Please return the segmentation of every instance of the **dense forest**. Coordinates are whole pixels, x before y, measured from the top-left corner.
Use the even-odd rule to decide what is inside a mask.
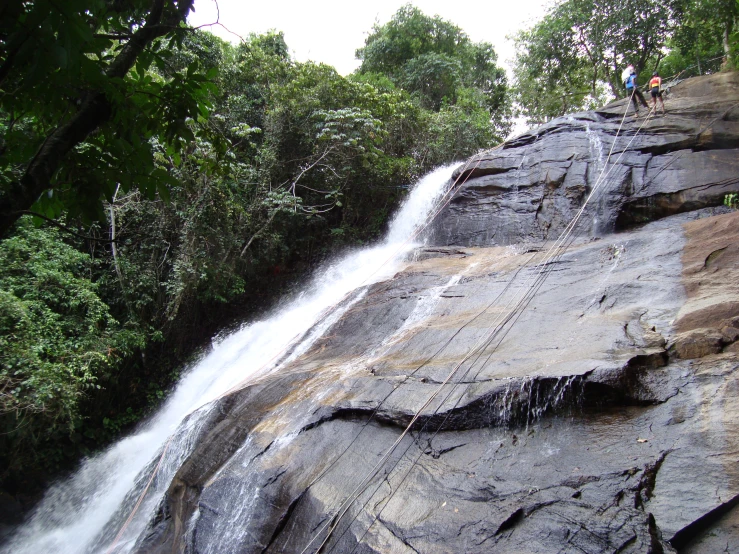
[[[554,5],[540,22],[517,36],[518,56],[510,84],[491,44],[473,42],[459,26],[406,4],[385,24],[376,24],[356,54],[362,65],[352,76],[340,76],[331,66],[293,61],[281,32],[253,35],[234,45],[186,24],[193,0],[9,0],[0,9],[0,488],[13,494],[37,489],[40,483],[109,442],[147,414],[167,392],[185,363],[221,329],[263,312],[319,263],[343,249],[376,240],[410,183],[431,168],[497,144],[508,135],[517,112],[535,123],[624,94],[617,78],[626,60],[644,74],[658,67],[664,74],[677,73],[703,60],[702,72],[733,67],[736,45],[737,0],[595,2],[588,0],[568,0]]]
[[[739,2],[734,0],[625,0],[621,2],[592,0],[566,0],[553,5],[542,19],[531,28],[518,33],[515,39],[517,50],[514,70],[515,78],[513,93],[521,112],[530,123],[540,123],[564,114],[600,106],[613,98],[623,97],[625,92],[620,76],[626,64],[633,64],[639,76],[639,83],[645,85],[657,70],[667,84],[674,78],[682,78],[735,67],[738,43],[736,22],[739,14]]]

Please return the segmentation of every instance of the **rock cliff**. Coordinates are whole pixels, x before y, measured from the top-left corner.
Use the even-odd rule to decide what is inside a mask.
[[[468,161],[457,173],[459,190],[437,220],[428,241],[393,279],[371,286],[311,349],[279,372],[267,376],[212,404],[193,451],[180,467],[158,512],[136,549],[141,552],[315,552],[332,527],[322,552],[390,553],[504,552],[739,552],[739,250],[739,213],[720,206],[727,193],[739,191],[739,75],[722,74],[688,80],[673,88],[667,100],[667,116],[621,121],[625,102],[555,120]],[[566,248],[547,260],[548,250],[598,183],[606,174]],[[406,436],[401,434],[420,409],[421,414]],[[534,283],[536,295],[524,297]],[[511,312],[525,298],[524,309]]]

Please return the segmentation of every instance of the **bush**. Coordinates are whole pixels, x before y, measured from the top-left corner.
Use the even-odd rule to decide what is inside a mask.
[[[3,456],[10,456],[3,465],[18,467],[43,455],[36,446],[59,433],[72,433],[82,424],[78,404],[87,391],[99,387],[97,381],[101,375],[114,369],[118,360],[138,344],[140,338],[134,333],[120,331],[107,306],[98,295],[97,285],[88,278],[94,262],[90,257],[61,241],[55,229],[35,229],[28,217],[17,223],[17,232],[0,244],[0,392],[0,424],[2,428]],[[47,460],[40,465],[54,465],[55,461]]]

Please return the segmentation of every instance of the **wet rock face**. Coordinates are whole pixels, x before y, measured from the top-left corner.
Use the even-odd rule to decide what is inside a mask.
[[[556,119],[497,148],[468,160],[456,174],[460,188],[446,211],[437,220],[432,234],[435,244],[475,246],[518,244],[556,238],[582,205],[583,199],[597,187],[604,191],[584,212],[580,229],[584,234],[600,236],[674,214],[722,204],[725,194],[739,190],[737,167],[739,156],[739,73],[729,73],[698,79],[689,79],[672,88],[667,98],[667,114],[635,119],[626,101],[616,102],[596,112],[581,113]],[[622,117],[628,106],[628,114],[621,127]]]
[[[736,315],[727,321],[723,299],[736,294],[739,253],[734,250],[739,214],[702,211],[665,218],[634,231],[576,245],[559,260],[544,286],[504,339],[464,365],[394,451],[339,521],[324,552],[641,552],[712,552],[718,540],[738,541],[733,508],[739,501],[739,360],[730,334],[721,335],[721,350],[686,359],[676,353],[675,343],[699,329],[708,335],[736,322]],[[251,386],[214,406],[213,426],[176,478],[140,552],[300,552],[317,535],[311,553],[326,536],[320,531],[342,507],[457,363],[493,326],[498,310],[483,311],[486,306],[504,306],[521,291],[508,283],[515,275],[522,278],[545,253],[519,252],[511,248],[428,249],[391,281],[375,285],[318,344],[288,369]],[[701,270],[696,260],[720,248],[726,258]]]
[[[440,244],[419,250],[402,272],[351,300],[351,307],[311,349],[280,372],[266,376],[212,405],[197,447],[179,470],[136,552],[241,553],[383,553],[718,552],[739,549],[739,211],[703,206],[722,184],[693,187],[690,203],[638,215],[618,233],[608,233],[642,196],[672,188],[688,199],[688,188],[650,175],[677,147],[690,148],[682,130],[655,136],[623,156],[629,160],[598,206],[598,221],[609,221],[598,239],[584,231],[567,251],[547,261],[549,245],[535,240],[564,227],[592,185],[592,160],[579,157],[583,121],[591,123],[606,144],[618,105],[596,114],[581,114],[560,125],[549,125],[498,152],[519,151],[521,158],[488,156],[460,191],[437,230]],[[732,76],[716,76],[675,89],[666,108],[686,125],[691,108],[707,122]],[[718,141],[715,126],[712,147],[687,154],[728,152],[737,145]],[[513,319],[506,317],[535,283],[538,289]],[[541,176],[528,157],[552,164]],[[543,147],[558,134],[561,148],[550,151]],[[407,434],[402,434],[418,412],[420,416]],[[497,241],[514,246],[488,246]]]

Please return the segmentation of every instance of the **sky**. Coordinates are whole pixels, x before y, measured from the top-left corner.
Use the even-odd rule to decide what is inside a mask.
[[[198,26],[218,22],[222,24],[210,27],[211,32],[227,40],[238,42],[238,35],[245,37],[252,33],[262,33],[272,29],[283,32],[294,59],[301,62],[310,60],[331,65],[342,75],[350,74],[360,63],[354,58],[355,50],[361,47],[376,21],[383,24],[389,21],[392,15],[409,0],[369,0],[361,2],[352,2],[332,0],[287,1],[263,0],[252,2],[245,0],[217,0],[218,11],[215,0],[195,0],[195,13],[190,14],[189,23]],[[490,42],[498,53],[499,63],[510,72],[510,62],[514,56],[514,45],[506,37],[531,24],[544,15],[545,7],[551,4],[552,0],[432,0],[417,0],[410,2],[429,16],[438,15],[462,28],[474,42]]]

